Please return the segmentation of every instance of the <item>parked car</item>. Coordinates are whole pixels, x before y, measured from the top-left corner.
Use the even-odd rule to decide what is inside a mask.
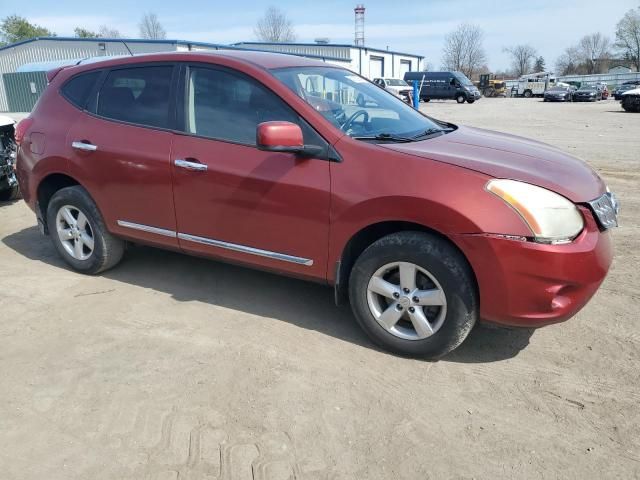
[[[407,103],[410,103],[413,89],[407,82],[401,79],[391,78],[384,77],[386,78],[374,78],[373,83],[395,95],[400,98]]]
[[[573,101],[577,102],[581,102],[590,101],[594,102],[602,100],[602,92],[595,84],[590,86],[584,86],[577,90],[573,95]]]
[[[557,86],[547,90],[544,94],[544,102],[553,101],[568,102],[572,101],[573,93],[573,88],[566,86]]]
[[[622,99],[621,103],[622,107],[625,111],[638,113],[640,110],[640,87],[635,89],[626,91],[622,95]]]
[[[178,52],[120,58],[63,68],[48,73],[49,84],[31,115],[17,126],[18,153],[17,171],[24,198],[61,257],[76,271],[95,275],[119,264],[128,241],[225,260],[331,285],[338,303],[349,299],[356,319],[374,342],[402,355],[438,357],[456,348],[480,319],[498,324],[536,327],[569,319],[587,303],[606,276],[612,257],[610,229],[616,226],[617,202],[597,173],[581,160],[533,140],[453,124],[428,117],[349,70],[304,58],[265,52],[229,51],[222,53]],[[311,85],[324,85],[323,98],[306,94]],[[361,94],[369,99],[362,107],[354,100]],[[246,302],[254,301],[247,289]]]
[[[622,100],[622,94],[627,91],[636,89],[639,86],[634,83],[626,83],[619,86],[621,87],[616,88],[613,92],[614,99],[618,101]]]
[[[14,138],[14,120],[8,117],[0,116],[0,201],[7,201],[16,199],[20,197],[20,191],[14,169],[16,154],[16,146]]]
[[[477,87],[461,72],[407,72],[404,76],[404,80],[409,83],[415,80],[419,81],[421,86],[420,91],[420,100],[427,102],[433,99],[453,99],[460,103],[468,102],[470,104],[481,98],[481,94]]]

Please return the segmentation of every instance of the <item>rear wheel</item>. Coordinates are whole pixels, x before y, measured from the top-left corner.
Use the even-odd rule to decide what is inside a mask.
[[[438,358],[453,350],[464,341],[474,325],[478,316],[478,301],[473,275],[464,257],[446,241],[434,235],[418,232],[401,232],[384,237],[373,244],[358,258],[350,276],[349,288],[350,300],[357,321],[374,342],[386,349],[398,354],[421,357]]]
[[[461,104],[465,102],[466,98],[465,95],[461,94],[460,94],[456,96],[456,99],[457,103]]]
[[[524,97],[526,98],[530,98],[534,95],[533,94],[531,90],[526,90],[524,93]]]
[[[124,252],[124,241],[110,234],[107,230],[98,208],[84,188],[76,186],[61,189],[52,196],[47,209],[47,222],[50,238],[61,256],[73,269],[86,274],[96,274],[113,267],[121,260]]]

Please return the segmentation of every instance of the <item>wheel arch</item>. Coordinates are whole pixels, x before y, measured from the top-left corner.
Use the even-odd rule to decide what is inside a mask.
[[[408,231],[428,233],[436,236],[445,241],[458,251],[467,264],[472,275],[476,290],[479,291],[477,277],[471,264],[464,253],[449,237],[437,230],[422,224],[410,221],[396,220],[387,220],[371,224],[354,233],[346,243],[340,257],[335,266],[335,274],[334,289],[335,301],[337,305],[347,304],[348,300],[349,275],[357,259],[368,247],[381,238],[391,234]]]
[[[39,222],[41,222],[45,233],[48,233],[48,229],[46,217],[48,205],[51,199],[56,192],[63,188],[74,186],[82,186],[82,184],[75,178],[65,173],[54,172],[46,175],[38,184],[36,191],[36,195],[37,203],[36,212]]]

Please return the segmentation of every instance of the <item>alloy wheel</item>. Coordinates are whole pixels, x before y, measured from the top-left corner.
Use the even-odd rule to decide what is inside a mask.
[[[367,300],[370,311],[376,320],[386,331],[395,336],[407,340],[420,340],[430,337],[440,329],[444,322],[447,310],[447,300],[444,292],[434,275],[425,269],[415,264],[407,262],[392,262],[381,267],[372,275],[367,288]]]
[[[56,229],[60,242],[67,253],[73,258],[77,260],[86,260],[91,257],[94,250],[94,239],[93,230],[85,214],[76,207],[68,205],[64,205],[58,211],[56,218]]]

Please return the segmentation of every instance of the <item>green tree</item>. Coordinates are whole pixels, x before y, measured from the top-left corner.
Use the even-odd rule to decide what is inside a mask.
[[[542,56],[538,56],[535,61],[534,68],[534,73],[537,73],[544,72],[546,67],[544,58]]]
[[[79,27],[78,27],[74,29],[74,31],[75,37],[80,38],[96,38],[99,36],[98,33]]]
[[[55,36],[55,34],[46,28],[32,24],[25,18],[16,15],[11,15],[4,18],[0,23],[0,39],[7,43],[14,43],[36,37]]]

